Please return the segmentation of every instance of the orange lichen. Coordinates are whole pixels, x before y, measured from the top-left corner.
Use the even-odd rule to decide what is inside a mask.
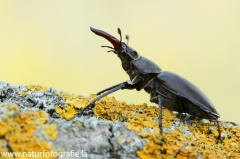
[[[0,152],[30,152],[34,151],[35,152],[48,151],[52,151],[50,146],[47,141],[42,141],[37,139],[33,134],[36,130],[38,126],[39,127],[43,130],[40,131],[52,140],[56,139],[57,132],[56,129],[55,125],[49,125],[44,123],[49,119],[43,111],[29,110],[22,110],[17,107],[19,106],[13,105],[9,105],[4,113],[5,114],[5,118],[4,119],[0,119],[0,128],[1,126],[0,133],[1,138],[0,143]],[[50,157],[42,156],[42,158],[52,158]],[[17,156],[13,158],[18,158]],[[0,158],[2,157],[1,155]]]
[[[237,133],[236,131],[236,136],[240,137],[240,131],[238,131]]]
[[[140,105],[130,105],[123,102],[118,101],[113,97],[105,97],[100,100],[96,102],[93,111],[95,115],[103,119],[111,120],[115,121],[116,120],[123,121],[128,129],[134,130],[138,132],[139,136],[146,139],[146,143],[141,151],[136,152],[139,157],[143,159],[148,158],[176,158],[181,159],[188,158],[192,159],[196,158],[198,154],[201,154],[202,158],[208,158],[216,156],[212,154],[216,154],[218,157],[226,155],[229,157],[236,158],[240,157],[240,132],[239,126],[235,127],[230,127],[226,129],[220,125],[221,132],[233,136],[229,139],[225,139],[222,143],[217,143],[218,132],[216,123],[206,121],[202,124],[194,120],[190,120],[190,125],[184,124],[179,125],[175,128],[171,128],[171,121],[180,121],[171,111],[167,109],[163,109],[163,118],[162,116],[163,127],[174,130],[168,133],[164,132],[163,133],[166,143],[162,145],[159,131],[158,122],[158,108],[144,104]],[[186,126],[191,133],[190,135],[186,136],[183,132]],[[92,98],[97,96],[96,95],[86,99],[85,104],[87,105]],[[143,129],[151,129],[154,131],[152,133],[148,132],[143,132]]]
[[[217,159],[217,157],[215,155],[211,154],[209,155],[209,159]]]
[[[167,109],[163,109],[162,123],[164,128],[168,128],[169,132],[163,131],[163,133],[166,143],[162,143],[158,125],[158,108],[144,104],[137,105],[129,104],[117,100],[113,97],[104,97],[95,103],[95,107],[93,109],[94,114],[100,118],[106,120],[110,120],[114,121],[117,120],[125,122],[126,128],[137,131],[139,136],[147,140],[142,150],[136,152],[139,158],[145,159],[146,158],[150,159],[161,158],[173,158],[184,159],[186,158],[195,159],[200,153],[203,159],[208,158],[240,158],[240,126],[231,127],[233,126],[226,127],[220,126],[221,133],[230,137],[225,139],[221,142],[217,142],[218,132],[216,123],[205,120],[202,124],[194,120],[191,120],[189,125],[181,123],[180,125],[172,127],[172,121],[180,121],[172,112]],[[91,94],[89,98],[80,96],[73,95],[63,92],[57,92],[57,95],[61,97],[65,100],[65,108],[55,105],[56,111],[60,117],[70,120],[77,114],[77,109],[86,107],[91,100],[97,97],[97,95]],[[25,94],[34,90],[47,90],[47,87],[35,86],[29,86],[26,91],[19,92],[19,94]],[[2,129],[0,132],[0,136],[6,136],[9,130],[7,125],[3,123],[0,123]],[[23,120],[32,125],[33,120],[27,120],[23,114],[19,120],[19,122]],[[120,137],[118,142],[130,142],[130,139],[125,139]],[[185,128],[187,128],[191,134],[187,135],[184,134]],[[36,129],[33,127],[29,128],[32,132]],[[148,129],[152,131],[142,131]],[[55,139],[54,135],[50,138]],[[15,110],[13,106],[12,110]]]

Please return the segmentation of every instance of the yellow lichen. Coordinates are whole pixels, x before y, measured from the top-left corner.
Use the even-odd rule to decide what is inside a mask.
[[[230,139],[223,140],[229,142],[217,143],[218,132],[216,123],[210,122],[205,121],[205,124],[201,124],[194,120],[191,120],[191,125],[182,124],[181,126],[175,128],[175,131],[167,133],[163,132],[166,144],[162,145],[159,130],[158,123],[158,108],[144,104],[140,105],[129,105],[124,102],[117,101],[114,97],[105,97],[100,100],[96,102],[93,111],[95,115],[103,119],[123,121],[128,129],[134,130],[138,132],[139,136],[145,138],[147,142],[146,143],[141,151],[136,152],[139,157],[143,159],[148,158],[175,158],[188,158],[193,159],[197,157],[197,154],[201,153],[202,158],[208,158],[216,156],[212,154],[218,154],[219,157],[227,152],[234,152],[227,155],[233,158],[240,157],[240,153],[238,149],[240,146],[240,135],[239,126],[234,128],[231,127],[225,130],[222,126],[220,126],[222,133],[228,133],[234,135],[234,133],[230,133],[235,131],[235,136]],[[171,129],[171,121],[175,120],[176,121],[180,120],[168,109],[163,109],[163,115],[162,119],[163,123],[163,127]],[[193,134],[186,136],[182,132],[186,126]],[[143,128],[147,129],[150,128],[155,131],[152,133],[148,133],[142,132]],[[93,98],[91,96],[87,101],[86,105]],[[197,141],[193,140],[197,137]],[[213,129],[209,127],[216,127]],[[220,148],[223,151],[219,151]]]
[[[201,154],[202,158],[213,158],[214,156],[226,158],[240,158],[240,126],[226,128],[220,127],[222,133],[232,137],[228,139],[224,139],[222,143],[217,142],[218,132],[216,123],[205,120],[203,124],[193,120],[190,121],[190,125],[182,124],[173,129],[173,131],[168,133],[164,132],[163,133],[166,142],[164,145],[161,141],[158,124],[158,107],[148,106],[144,103],[139,105],[127,104],[125,102],[121,102],[112,97],[107,96],[94,103],[96,104],[93,110],[94,114],[100,118],[106,120],[111,120],[113,121],[118,120],[124,122],[128,129],[137,131],[139,136],[146,139],[146,143],[142,150],[136,152],[139,158],[146,159],[157,158],[161,158],[165,159],[170,158],[176,158],[181,159],[188,158],[192,159],[196,158],[199,153]],[[58,93],[58,95],[64,98],[66,102],[65,109],[62,109],[58,106],[56,106],[56,111],[63,119],[68,117],[64,114],[68,111],[71,112],[68,119],[72,118],[76,112],[74,110],[87,106],[91,100],[97,97],[97,95],[92,94],[89,98],[71,95],[66,93]],[[171,129],[171,121],[180,121],[169,109],[163,109],[163,114],[162,119],[163,127]],[[187,127],[192,134],[187,136],[183,133],[184,127]],[[152,129],[153,133],[142,132],[143,129]],[[127,142],[130,140],[121,139]]]
[[[52,151],[50,145],[45,141],[38,140],[33,134],[36,130],[37,127],[41,127],[43,129],[42,132],[44,134],[53,140],[55,139],[54,134],[56,135],[57,131],[56,130],[55,125],[53,125],[43,124],[49,119],[43,111],[29,110],[19,110],[17,106],[13,105],[9,105],[4,113],[5,113],[5,117],[4,119],[0,119],[0,128],[1,126],[0,133],[1,138],[0,143],[0,152],[9,152],[7,151],[16,152],[39,152],[44,151],[48,152]],[[50,157],[42,156],[42,158],[52,158]],[[12,112],[10,115],[9,111],[13,111],[13,115]],[[17,156],[13,158],[18,158]],[[1,155],[0,158],[2,157]]]
[[[49,139],[54,140],[56,140],[57,136],[58,132],[57,134],[57,129],[56,125],[52,125],[54,124],[50,125],[42,125],[42,128],[46,135],[47,134],[49,138]]]
[[[77,122],[78,127],[79,126],[82,126],[82,123],[81,122]]]
[[[123,139],[120,135],[118,138],[119,141],[122,141]]]
[[[76,109],[83,108],[89,104],[90,100],[97,96],[93,94],[93,95],[90,96],[90,98],[83,97],[81,96],[71,95],[65,92],[57,92],[57,95],[61,97],[65,100],[65,109],[62,109],[60,106],[56,105],[55,106],[56,110],[56,114],[57,112],[61,118],[65,118],[67,120],[71,120],[77,113]],[[103,110],[100,110],[100,112],[103,112]]]
[[[40,91],[41,90],[45,91],[48,90],[48,87],[44,86],[36,85],[29,85],[27,88],[29,92],[33,90]]]
[[[44,91],[48,90],[48,87],[44,86],[36,85],[29,85],[25,91],[19,91],[18,94],[21,95],[26,95],[27,92],[32,93],[33,90],[38,91],[43,90]]]
[[[60,116],[61,118],[65,118],[66,120],[70,120],[75,116],[73,115],[77,114],[77,112],[74,107],[74,106],[70,104],[66,104],[65,107],[65,109],[61,109],[58,105],[55,106],[56,110],[56,111]]]
[[[130,137],[129,139],[128,137],[126,140],[127,143],[130,143],[131,141]]]

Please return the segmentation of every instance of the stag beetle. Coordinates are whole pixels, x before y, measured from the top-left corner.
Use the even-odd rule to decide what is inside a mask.
[[[121,31],[118,27],[118,33],[120,36],[120,41],[111,35],[103,31],[90,27],[90,30],[96,34],[106,39],[112,43],[113,47],[107,46],[101,46],[104,47],[110,48],[113,50],[108,51],[116,54],[121,60],[124,71],[129,75],[130,79],[126,81],[103,90],[97,93],[99,96],[92,100],[89,105],[86,106],[81,113],[81,115],[85,112],[90,111],[94,107],[94,103],[101,98],[116,91],[120,89],[135,89],[139,91],[143,89],[150,94],[150,101],[159,105],[159,125],[161,137],[164,143],[164,138],[162,132],[162,106],[169,109],[169,110],[176,111],[180,113],[185,113],[189,114],[194,117],[209,119],[211,121],[217,122],[219,135],[220,140],[220,131],[219,124],[217,120],[220,116],[220,115],[210,101],[204,94],[201,90],[191,83],[182,77],[174,73],[168,71],[164,71],[157,65],[155,63],[144,57],[139,55],[135,50],[122,41]]]

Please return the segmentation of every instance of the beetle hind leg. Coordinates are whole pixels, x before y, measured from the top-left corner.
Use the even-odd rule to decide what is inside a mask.
[[[220,141],[222,143],[221,133],[220,126],[219,122],[221,121],[215,120],[210,120],[211,122],[215,122],[217,125],[218,136],[217,139],[217,143]]]
[[[218,129],[218,133],[219,133],[218,137],[218,141],[221,141],[222,144],[221,134],[220,125],[219,126],[219,121],[214,121],[217,123]]]

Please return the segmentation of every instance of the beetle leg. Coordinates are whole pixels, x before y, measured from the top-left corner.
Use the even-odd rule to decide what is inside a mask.
[[[162,125],[162,102],[161,97],[162,96],[158,95],[158,99],[159,111],[159,124],[160,134],[162,139],[160,140],[163,142],[165,142],[163,134]]]
[[[177,93],[175,98],[174,105],[176,111],[180,113],[176,116],[178,116],[179,119],[180,117],[180,122],[184,122],[183,123],[185,122],[189,124],[190,124],[190,120],[191,118],[194,119],[195,117],[194,115],[190,115],[185,112],[187,112],[187,108],[185,106],[185,101],[187,100],[186,97],[183,96]]]
[[[139,85],[135,84],[137,85],[132,85],[127,82],[122,82],[124,83],[121,83],[117,85],[110,87],[99,92],[97,93],[102,95],[100,95],[94,99],[84,108],[83,109],[79,114],[81,116],[83,115],[85,111],[90,111],[94,106],[96,101],[114,92],[119,90],[120,89],[133,89],[137,87]],[[103,93],[104,92],[106,93]],[[101,94],[102,93],[104,94]]]
[[[174,101],[174,106],[176,111],[179,112],[179,117],[181,122],[183,120],[181,119],[185,117],[182,116],[185,116],[181,113],[185,112],[183,110],[183,106],[182,97],[178,94],[177,93]]]
[[[220,125],[219,126],[219,121],[216,120],[215,122],[217,123],[219,136],[218,137],[218,142],[220,140],[222,144],[221,134]]]
[[[95,94],[99,95],[114,88],[120,85],[121,84],[123,83],[118,83],[120,84],[115,85],[100,91],[97,93]]]

